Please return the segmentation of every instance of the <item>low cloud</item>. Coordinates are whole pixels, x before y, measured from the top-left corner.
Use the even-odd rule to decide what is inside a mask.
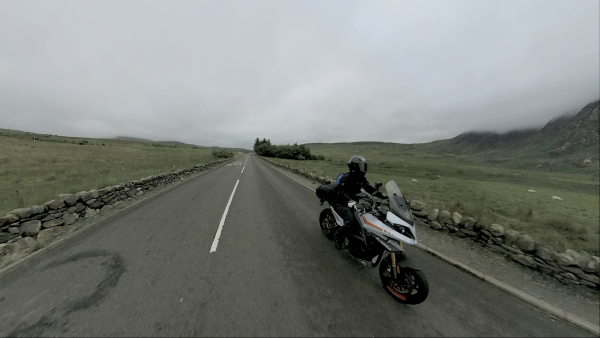
[[[578,109],[600,96],[599,1],[413,1],[176,1],[23,1],[11,0],[0,3],[0,127],[45,133],[94,137],[113,137],[118,135],[201,144],[251,148],[255,137],[268,138],[274,143],[377,141],[415,143],[447,138],[472,130],[504,132],[516,128],[539,127],[555,116]]]

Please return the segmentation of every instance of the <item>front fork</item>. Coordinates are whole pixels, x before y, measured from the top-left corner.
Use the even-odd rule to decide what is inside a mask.
[[[395,280],[397,279],[397,275],[396,260],[395,254],[396,253],[392,252],[390,254],[392,262],[392,268],[394,279]]]
[[[392,267],[394,279],[397,280],[397,269],[395,253],[394,252],[390,252],[390,254],[392,262]],[[399,242],[401,246],[402,247],[403,247],[402,242]]]

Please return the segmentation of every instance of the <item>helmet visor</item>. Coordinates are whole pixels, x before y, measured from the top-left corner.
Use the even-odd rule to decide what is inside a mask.
[[[359,171],[363,173],[366,173],[367,171],[367,163],[361,162],[362,163],[357,163]]]

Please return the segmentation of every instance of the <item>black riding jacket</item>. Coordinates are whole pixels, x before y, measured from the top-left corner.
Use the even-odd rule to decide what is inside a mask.
[[[337,199],[338,203],[347,204],[351,200],[355,200],[355,195],[361,192],[362,187],[367,193],[371,194],[377,190],[374,187],[370,185],[365,176],[361,174],[355,173],[350,172],[343,175],[338,185],[338,190]]]

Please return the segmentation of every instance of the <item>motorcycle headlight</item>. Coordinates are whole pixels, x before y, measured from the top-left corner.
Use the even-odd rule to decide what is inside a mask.
[[[397,224],[394,224],[394,225],[399,232],[403,235],[409,238],[414,240],[415,239],[411,229],[405,226]]]

